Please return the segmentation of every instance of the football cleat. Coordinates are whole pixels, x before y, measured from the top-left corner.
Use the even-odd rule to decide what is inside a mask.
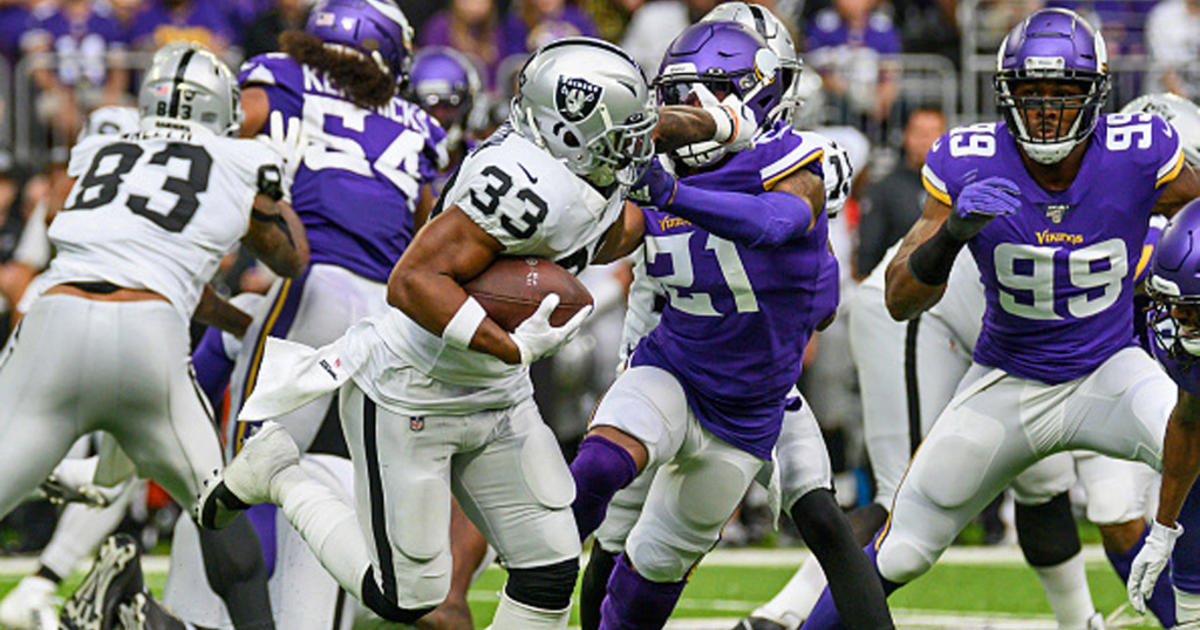
[[[91,570],[78,588],[64,604],[60,624],[66,630],[110,630],[118,628],[116,610],[118,603],[131,598],[145,589],[140,563],[140,551],[137,543],[130,535],[116,534],[103,542],[96,560]]]
[[[737,625],[732,628],[732,630],[789,630],[786,626],[769,619],[753,616],[749,616],[739,621]]]
[[[185,630],[186,626],[180,621],[165,610],[160,605],[144,592],[136,593],[129,601],[119,604],[117,610],[117,616],[122,630]]]
[[[242,449],[216,478],[205,482],[205,487],[195,507],[197,521],[205,528],[219,528],[231,521],[236,511],[244,510],[255,504],[270,502],[272,481],[280,471],[299,464],[299,449],[284,427],[276,422],[267,422],[243,444]]]
[[[0,601],[0,627],[16,630],[53,630],[58,628],[58,615],[56,607],[56,597],[57,585],[49,579],[35,575],[24,577],[19,584]]]

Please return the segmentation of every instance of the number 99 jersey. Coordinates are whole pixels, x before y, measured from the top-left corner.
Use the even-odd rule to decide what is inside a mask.
[[[93,135],[73,147],[67,171],[77,181],[47,233],[57,252],[46,275],[48,285],[76,281],[106,281],[122,287],[151,290],[168,299],[186,323],[198,303],[203,285],[211,278],[223,256],[246,234],[260,170],[282,170],[280,156],[262,142],[180,132],[127,134],[123,136]]]
[[[1065,191],[1049,191],[1036,184],[1023,164],[1015,142],[1004,123],[986,123],[953,129],[932,145],[922,173],[925,188],[935,199],[952,206],[965,185],[991,177],[1004,177],[1018,183],[1021,206],[1017,213],[994,219],[968,244],[980,270],[986,297],[986,311],[974,355],[975,362],[1052,385],[1089,374],[1115,352],[1133,343],[1133,279],[1145,262],[1141,258],[1150,215],[1164,185],[1176,177],[1184,164],[1178,136],[1165,120],[1146,114],[1110,114],[1101,118],[1086,149],[1080,171]]]

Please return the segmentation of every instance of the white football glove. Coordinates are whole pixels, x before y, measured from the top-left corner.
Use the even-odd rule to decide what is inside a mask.
[[[565,325],[554,327],[549,322],[551,315],[560,303],[559,295],[551,293],[545,297],[533,314],[519,325],[510,335],[520,352],[522,365],[528,365],[539,359],[552,354],[574,337],[594,308],[590,304],[581,309]]]
[[[758,125],[752,110],[744,104],[736,94],[731,93],[719,102],[713,93],[703,84],[696,84],[693,90],[699,100],[701,107],[711,114],[718,128],[712,140],[725,146],[731,151],[736,152],[750,147],[758,130]]]
[[[1127,583],[1128,598],[1132,607],[1140,613],[1146,613],[1146,601],[1152,594],[1156,581],[1168,562],[1177,539],[1183,532],[1183,527],[1177,524],[1173,529],[1165,526],[1156,521],[1151,523],[1151,530],[1142,548],[1133,561]]]
[[[293,117],[285,120],[282,113],[277,110],[271,112],[266,128],[268,132],[270,146],[284,158],[285,175],[284,186],[285,191],[290,190],[290,185],[303,159],[307,144],[307,138],[303,132],[303,124],[301,119]]]

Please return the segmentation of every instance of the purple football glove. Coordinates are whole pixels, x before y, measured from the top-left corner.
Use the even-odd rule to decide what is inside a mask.
[[[1010,180],[1000,177],[991,177],[970,184],[963,188],[956,201],[953,213],[947,221],[947,229],[954,238],[964,241],[973,237],[987,225],[993,218],[1018,212],[1020,205],[1020,194],[1017,185]]]
[[[650,163],[639,179],[632,188],[629,197],[634,202],[644,206],[650,206],[662,209],[667,207],[673,199],[677,185],[677,181],[675,177],[668,173],[656,157]]]

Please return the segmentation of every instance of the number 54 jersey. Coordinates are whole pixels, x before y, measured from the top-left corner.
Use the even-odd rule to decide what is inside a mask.
[[[106,281],[122,287],[151,290],[168,299],[186,323],[198,303],[203,285],[211,278],[223,256],[246,234],[260,172],[278,178],[282,168],[280,156],[260,141],[228,138],[208,133],[156,132],[120,136],[93,135],[73,147],[67,171],[77,181],[47,233],[57,252],[46,275],[48,285],[76,281]]]
[[[953,129],[932,145],[923,170],[924,186],[931,196],[952,207],[965,185],[991,177],[1005,177],[1018,184],[1021,207],[1017,213],[993,219],[968,245],[979,267],[986,297],[986,311],[974,354],[975,362],[1053,385],[1087,375],[1118,350],[1133,344],[1133,280],[1148,261],[1149,251],[1142,251],[1150,215],[1164,185],[1176,177],[1184,164],[1178,136],[1170,125],[1157,116],[1112,114],[1102,117],[1089,141],[1078,175],[1065,191],[1049,191],[1038,185],[1024,167],[1015,141],[1003,123],[986,123]]]

